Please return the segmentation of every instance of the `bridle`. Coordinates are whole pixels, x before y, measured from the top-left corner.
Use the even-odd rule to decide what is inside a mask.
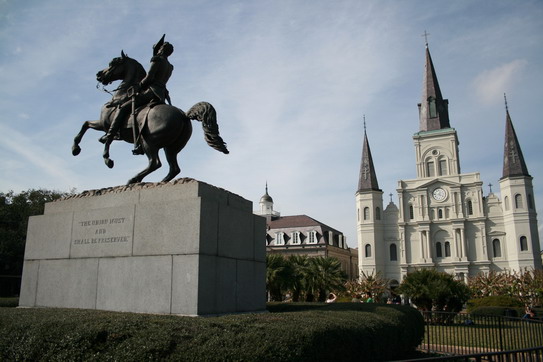
[[[96,88],[105,92],[109,94],[113,97],[114,96],[114,92],[127,88],[126,84],[124,87],[122,84],[117,87],[117,88],[110,91],[104,87],[106,86],[104,85],[99,82],[98,82],[96,86]]]
[[[102,85],[100,81],[97,82],[96,88],[105,92],[109,94],[113,97],[114,96],[114,92],[128,88],[129,88],[127,84],[123,85],[122,83],[115,89],[111,91],[107,90],[103,84]],[[115,64],[114,67],[116,67],[123,63],[119,63],[121,64]],[[124,58],[122,62],[124,63]]]

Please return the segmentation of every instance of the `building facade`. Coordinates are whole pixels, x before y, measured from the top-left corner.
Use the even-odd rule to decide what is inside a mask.
[[[345,237],[343,233],[320,222],[306,215],[282,216],[278,212],[273,209],[273,200],[269,194],[266,185],[266,192],[261,198],[259,203],[260,209],[255,214],[265,217],[267,223],[266,246],[267,253],[274,253],[281,254],[285,256],[296,255],[304,255],[310,257],[334,257],[340,261],[342,269],[350,279],[356,279],[358,276],[358,251],[348,247]]]
[[[461,174],[457,132],[450,126],[447,99],[443,99],[430,53],[427,45],[421,104],[419,104],[419,131],[413,135],[415,147],[417,178],[398,181],[398,206],[391,201],[383,210],[383,193],[379,188],[366,131],[364,137],[358,189],[356,193],[357,229],[360,272],[371,273],[379,271],[394,282],[400,282],[407,273],[418,268],[432,268],[453,274],[463,280],[470,276],[491,271],[517,271],[536,268],[541,269],[540,245],[537,217],[532,183],[507,106],[505,117],[505,140],[503,162],[503,173],[499,183],[501,199],[494,192],[484,196],[479,172]]]

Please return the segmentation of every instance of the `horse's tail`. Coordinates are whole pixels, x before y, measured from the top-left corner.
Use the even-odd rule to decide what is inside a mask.
[[[189,119],[193,119],[202,122],[202,125],[204,132],[205,139],[209,146],[228,155],[229,152],[224,141],[219,134],[219,128],[217,123],[216,112],[213,106],[207,102],[199,102],[192,106],[186,114]]]

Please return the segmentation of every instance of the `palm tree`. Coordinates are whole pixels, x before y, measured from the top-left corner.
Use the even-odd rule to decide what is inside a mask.
[[[281,254],[268,254],[266,257],[266,286],[268,294],[268,299],[272,301],[282,301],[282,295],[290,286],[292,278],[292,269],[286,259]]]
[[[288,259],[292,272],[292,279],[290,285],[292,292],[292,301],[296,302],[300,301],[302,294],[306,292],[307,278],[310,264],[307,256],[303,255],[291,255]]]
[[[360,290],[365,294],[372,296],[374,300],[379,301],[381,296],[382,295],[389,290],[389,280],[383,277],[381,273],[377,272],[376,274],[370,273],[367,274],[362,271],[362,274],[360,280]]]
[[[330,257],[317,257],[315,258],[310,258],[307,280],[308,299],[313,299],[318,293],[318,301],[324,302],[326,298],[328,291],[338,291],[343,290],[345,282],[347,278],[345,274],[341,269],[341,263],[336,258]]]

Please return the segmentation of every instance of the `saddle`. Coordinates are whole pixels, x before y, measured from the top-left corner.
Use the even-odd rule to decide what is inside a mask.
[[[138,107],[135,110],[135,117],[133,116],[131,111],[125,118],[122,123],[121,129],[126,128],[130,129],[134,127],[134,118],[136,119],[137,123],[136,128],[138,136],[139,138],[139,131],[144,127],[147,120],[147,115],[151,109],[158,105],[166,103],[157,100],[152,100],[151,102]],[[117,107],[112,109],[112,110],[109,116],[110,118],[114,116]],[[115,136],[115,140],[120,140],[120,130]],[[141,112],[146,112],[145,117],[139,117]]]

